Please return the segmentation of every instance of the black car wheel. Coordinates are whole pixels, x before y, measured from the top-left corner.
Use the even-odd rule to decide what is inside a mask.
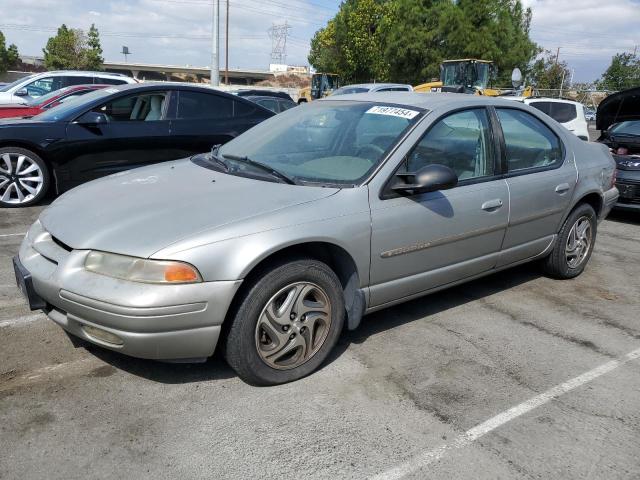
[[[260,278],[246,291],[233,316],[225,343],[225,356],[228,363],[245,382],[255,385],[275,385],[297,380],[315,371],[327,357],[337,341],[343,326],[345,311],[343,292],[338,278],[326,264],[312,259],[302,259],[275,266]]]
[[[25,207],[38,203],[46,194],[49,187],[49,172],[46,164],[38,155],[31,151],[16,147],[0,148],[0,207]]]

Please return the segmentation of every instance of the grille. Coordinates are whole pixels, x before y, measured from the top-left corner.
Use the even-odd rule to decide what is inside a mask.
[[[623,182],[617,182],[616,186],[619,192],[619,201],[623,203],[640,203],[640,184],[635,184]]]

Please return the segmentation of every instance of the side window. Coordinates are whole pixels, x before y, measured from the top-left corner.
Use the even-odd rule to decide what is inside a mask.
[[[104,113],[110,122],[131,121],[155,121],[163,119],[164,106],[166,102],[167,96],[167,92],[144,92],[146,93],[121,97],[114,100],[94,109],[95,112]]]
[[[551,111],[551,107],[552,103],[551,102],[541,101],[538,101],[534,102],[530,102],[529,105],[534,108],[544,113],[549,116],[552,116]]]
[[[380,92],[397,91],[409,91],[408,87],[390,87],[388,88],[384,88],[376,91]]]
[[[562,162],[562,147],[559,139],[544,123],[528,113],[517,109],[506,109],[498,108],[497,113],[503,132],[506,148],[507,163],[509,172],[515,172],[526,169],[554,166]]]
[[[440,120],[432,126],[414,148],[407,158],[405,164],[406,171],[415,172],[426,165],[437,164],[448,166],[458,175],[459,180],[463,180],[493,176],[495,167],[492,138],[486,108],[477,108],[454,113]]]
[[[291,108],[296,106],[297,105],[293,102],[288,100],[280,100],[279,103],[280,108],[280,112],[283,112]]]
[[[118,79],[110,77],[95,77],[93,83],[97,84],[114,85],[121,85],[127,83],[126,81],[122,79]]]
[[[38,97],[59,89],[63,87],[62,82],[62,77],[45,77],[34,81],[24,87],[27,91],[28,96],[33,97]]]
[[[529,105],[543,112],[560,123],[565,123],[573,120],[577,118],[577,112],[576,107],[574,104],[562,102],[541,102],[530,102]]]
[[[93,77],[85,76],[64,76],[63,79],[63,86],[71,86],[78,85],[93,84]]]
[[[81,90],[79,91],[73,92],[68,95],[63,97],[59,99],[55,102],[49,104],[44,108],[48,109],[70,100],[86,94],[92,91],[93,90]]]
[[[262,99],[257,102],[257,103],[262,106],[272,111],[273,112],[277,113],[279,112],[278,105],[277,101],[274,99]]]
[[[180,91],[179,94],[177,118],[184,119],[212,119],[227,118],[233,116],[233,101],[220,95],[204,93],[205,92],[184,91]]]

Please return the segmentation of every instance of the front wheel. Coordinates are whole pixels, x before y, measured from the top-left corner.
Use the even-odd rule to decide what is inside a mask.
[[[581,204],[574,209],[565,221],[557,236],[554,247],[551,253],[545,260],[543,266],[546,273],[556,278],[563,279],[573,278],[581,274],[585,268],[593,251],[597,230],[597,218],[595,210],[589,204]]]
[[[259,278],[245,294],[233,316],[225,343],[225,356],[228,363],[245,382],[255,385],[275,385],[297,380],[315,371],[327,357],[337,341],[343,326],[345,311],[343,294],[339,280],[333,271],[324,263],[310,259],[301,259],[276,266]]]
[[[38,155],[31,151],[16,147],[0,148],[0,207],[24,207],[32,205],[40,201],[46,194],[49,187],[49,172],[46,164]]]

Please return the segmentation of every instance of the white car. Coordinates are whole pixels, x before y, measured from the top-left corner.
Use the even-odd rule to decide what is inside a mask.
[[[384,83],[368,83],[366,84],[357,84],[347,85],[339,88],[332,93],[331,96],[360,93],[384,92],[397,91],[413,91],[413,86],[406,84]]]
[[[19,79],[9,84],[0,87],[0,104],[24,104],[33,99],[68,86],[90,84],[99,84],[118,85],[128,83],[137,83],[135,79],[118,73],[79,71],[49,71],[30,75]]]
[[[500,98],[519,101],[529,105],[543,112],[561,124],[577,136],[585,141],[589,141],[588,125],[585,114],[584,105],[578,102],[562,99],[531,97],[504,96]]]

